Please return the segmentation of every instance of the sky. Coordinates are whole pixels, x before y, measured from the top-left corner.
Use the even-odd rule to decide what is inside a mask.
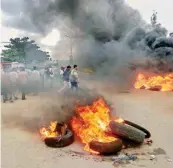
[[[154,10],[157,11],[158,15],[158,22],[160,22],[163,26],[167,28],[169,32],[172,31],[173,31],[173,22],[170,13],[172,13],[173,5],[173,0],[129,0],[125,0],[126,2],[134,8],[138,10],[145,21],[150,22],[150,18]],[[1,39],[0,51],[0,53],[3,48],[3,45],[5,45],[1,42],[6,42],[10,39],[8,38],[25,35],[26,36],[35,37],[33,38],[43,46],[40,46],[46,50],[46,51],[50,51],[49,48],[50,46],[54,46],[60,39],[60,33],[59,31],[55,29],[51,32],[45,37],[39,36],[39,35],[16,29],[2,25],[2,21],[4,17],[5,14],[1,11],[0,16],[1,14],[1,23],[0,21],[1,30],[0,41]],[[14,2],[16,0],[8,0],[5,2],[9,1],[13,1]],[[14,11],[15,13],[15,8]]]
[[[139,11],[144,19],[145,20],[148,22],[150,22],[150,17],[152,14],[153,10],[157,11],[158,15],[158,22],[159,22],[169,30],[167,31],[173,31],[173,20],[171,15],[173,8],[173,0],[140,0],[126,0],[131,6]]]

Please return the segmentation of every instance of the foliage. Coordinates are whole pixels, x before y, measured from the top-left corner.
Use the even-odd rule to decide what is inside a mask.
[[[49,53],[41,51],[39,46],[36,43],[35,45],[35,41],[29,39],[29,37],[24,37],[22,38],[10,38],[10,40],[9,45],[5,45],[5,48],[7,49],[2,50],[2,56],[10,61],[14,61],[26,63],[32,62],[33,60],[42,61],[47,60],[49,56]]]

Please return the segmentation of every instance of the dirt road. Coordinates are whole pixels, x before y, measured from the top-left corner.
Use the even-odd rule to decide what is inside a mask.
[[[11,103],[2,104],[2,156],[2,168],[49,168],[53,167],[66,168],[70,167],[71,168],[102,168],[115,167],[110,159],[106,158],[104,161],[102,157],[92,156],[84,152],[83,153],[82,145],[76,143],[68,147],[60,149],[53,149],[46,147],[35,130],[37,126],[33,126],[34,118],[37,118],[38,122],[42,118],[40,110],[43,110],[43,106],[46,102],[42,96],[34,97],[30,95],[26,101],[17,100],[16,102],[9,104]],[[168,168],[173,167],[173,136],[172,132],[173,124],[173,93],[168,93],[141,91],[135,91],[132,93],[121,93],[117,94],[104,92],[104,96],[106,97],[114,103],[116,114],[124,118],[135,122],[145,127],[151,131],[152,137],[154,143],[150,146],[145,145],[139,148],[126,150],[130,153],[134,153],[137,152],[139,155],[139,159],[126,165],[118,165],[121,167],[127,167],[134,168],[138,167],[155,168],[161,167]],[[156,157],[154,160],[150,160],[150,153],[159,148],[163,149],[162,153],[156,152]],[[32,125],[34,129],[26,129]],[[22,122],[22,117],[26,118]]]

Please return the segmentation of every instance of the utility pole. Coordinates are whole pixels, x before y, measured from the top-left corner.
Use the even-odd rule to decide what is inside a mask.
[[[70,64],[73,65],[73,48],[72,37],[70,37],[70,52],[71,50],[70,55]]]
[[[157,24],[157,12],[154,11],[151,17],[151,24],[154,28]]]
[[[72,38],[72,36],[66,35],[65,33],[65,36],[69,38],[70,44],[70,52],[69,61],[70,65],[73,65],[73,46],[72,41],[73,43]]]

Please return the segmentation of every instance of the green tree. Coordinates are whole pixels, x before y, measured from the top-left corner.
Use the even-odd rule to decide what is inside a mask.
[[[4,47],[6,48],[3,50],[2,51],[2,56],[7,59],[11,61],[14,61],[26,63],[32,62],[33,60],[40,61],[44,61],[48,59],[50,57],[48,52],[41,51],[39,46],[37,44],[36,45],[34,40],[30,40],[29,37],[25,37],[21,38],[10,38],[10,42],[9,45],[5,45]]]

